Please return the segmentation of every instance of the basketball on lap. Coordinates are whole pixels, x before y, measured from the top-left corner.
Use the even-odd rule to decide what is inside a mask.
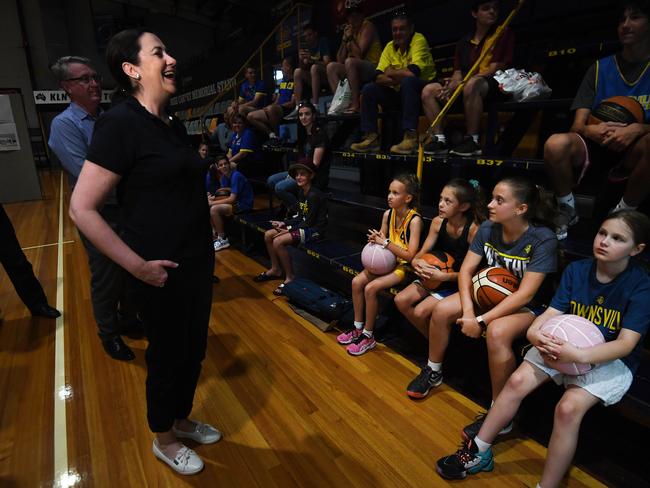
[[[491,309],[518,289],[519,284],[519,280],[505,268],[497,267],[489,267],[481,270],[472,278],[472,294],[475,304],[478,305],[483,313]]]
[[[597,124],[604,122],[617,122],[627,124],[644,122],[644,111],[642,106],[635,98],[624,96],[614,96],[603,101],[592,111],[588,119],[587,125]]]
[[[361,258],[363,266],[371,273],[375,275],[384,275],[392,271],[396,266],[396,256],[389,250],[384,248],[380,245],[373,243],[368,243],[362,251]]]
[[[448,273],[454,272],[453,271],[452,267],[455,261],[451,255],[441,251],[434,251],[431,253],[424,254],[420,257],[428,264],[437,268],[441,271]],[[421,281],[422,286],[429,290],[434,290],[443,282],[429,278],[431,279]]]
[[[597,326],[585,318],[576,315],[566,314],[553,317],[547,321],[541,326],[540,331],[545,332],[563,341],[569,342],[576,347],[581,348],[588,348],[605,342],[604,338]],[[545,358],[547,365],[567,375],[578,375],[586,373],[591,369],[591,365],[587,364],[568,362],[549,361]]]

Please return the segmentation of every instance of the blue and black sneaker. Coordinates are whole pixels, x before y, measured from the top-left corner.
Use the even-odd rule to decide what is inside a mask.
[[[491,448],[482,453],[479,452],[477,447],[472,440],[466,443],[463,443],[456,453],[439,459],[436,464],[436,469],[439,475],[446,479],[464,479],[469,474],[476,474],[482,471],[492,471],[494,467],[494,462]]]

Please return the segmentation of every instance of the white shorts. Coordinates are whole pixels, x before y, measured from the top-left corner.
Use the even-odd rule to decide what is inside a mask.
[[[629,368],[619,359],[598,365],[586,373],[578,376],[566,375],[546,365],[539,351],[533,345],[527,353],[524,359],[548,375],[556,384],[565,386],[574,385],[584,389],[599,399],[604,406],[612,405],[620,401],[631,386],[633,376]]]

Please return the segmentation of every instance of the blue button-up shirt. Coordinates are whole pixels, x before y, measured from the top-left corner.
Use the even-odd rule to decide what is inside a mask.
[[[72,101],[67,108],[53,119],[48,144],[58,157],[69,176],[70,185],[74,186],[82,168],[92,138],[96,117],[89,114],[77,104]]]

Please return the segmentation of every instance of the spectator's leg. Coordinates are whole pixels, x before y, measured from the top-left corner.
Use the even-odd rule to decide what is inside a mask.
[[[364,133],[378,133],[378,128],[377,120],[378,112],[378,106],[379,102],[383,97],[382,95],[383,87],[374,82],[373,82],[366,85],[363,89],[363,96],[361,106],[361,128]]]
[[[442,363],[444,358],[445,352],[449,342],[449,337],[451,329],[451,324],[455,324],[455,321],[462,316],[462,309],[459,292],[452,295],[440,301],[432,313],[429,328],[429,360],[436,363]]]
[[[442,86],[438,83],[429,83],[422,89],[421,98],[423,108],[425,115],[430,123],[433,122],[440,112],[441,109],[441,105],[438,99],[442,90]],[[434,130],[434,134],[442,134],[442,125],[440,122]]]
[[[364,269],[363,271],[353,278],[351,287],[352,289],[352,295],[354,314],[354,322],[364,322],[365,299],[364,294],[365,288],[373,278],[368,271]]]
[[[637,140],[631,148],[629,148],[624,158],[623,163],[626,167],[632,168],[630,176],[628,180],[623,199],[626,205],[632,207],[637,207],[642,204],[648,195],[650,188],[650,134],[646,134]]]
[[[372,63],[356,58],[349,57],[345,61],[345,71],[351,91],[351,103],[349,109],[350,110],[358,111],[360,106],[360,92],[362,84],[372,79],[372,75],[368,75],[369,70],[368,65],[372,66]],[[371,66],[370,70],[375,71]]]
[[[431,300],[437,300],[429,295],[419,284],[412,283],[403,290],[395,297],[394,302],[399,311],[406,317],[408,321],[412,324],[426,337],[428,337],[428,328],[431,311],[430,309],[425,317],[423,312],[425,308],[420,306]],[[415,314],[418,307],[420,307],[420,313]]]
[[[416,131],[421,108],[421,93],[426,83],[413,75],[412,77],[406,77],[402,80],[400,89],[402,106],[402,127],[404,131]]]
[[[275,186],[275,193],[285,206],[288,209],[296,205],[298,201],[298,193],[299,189],[297,184],[293,178],[289,177],[285,177],[285,178],[277,182]]]
[[[570,194],[573,181],[573,176],[572,167],[581,165],[587,156],[584,144],[579,137],[574,133],[552,134],[544,145],[544,158],[546,170],[551,180],[556,197],[564,197]]]
[[[328,83],[331,91],[334,94],[340,81],[345,78],[346,74],[346,70],[344,65],[340,63],[336,62],[330,62],[326,67]],[[347,59],[346,62],[347,65]]]
[[[266,272],[267,275],[272,276],[281,276],[282,272],[282,268],[280,267],[280,263],[274,247],[274,238],[279,234],[275,229],[271,229],[266,231],[264,237],[265,243],[271,262],[271,266]]]
[[[225,238],[224,222],[224,218],[232,215],[232,204],[218,204],[211,206],[210,211],[211,219],[213,226],[215,232],[219,238]]]
[[[303,99],[303,95],[305,80],[304,78],[305,74],[305,70],[302,68],[296,68],[294,71],[294,90],[295,98],[298,102]]]
[[[271,132],[273,132],[277,135],[279,123],[282,118],[282,108],[277,104],[272,104],[267,106],[265,111],[268,118],[268,124]]]
[[[291,245],[293,241],[293,239],[290,233],[286,233],[276,237],[273,241],[273,247],[276,255],[285,273],[285,277],[284,284],[293,281],[294,277],[293,269],[290,255],[287,247]]]
[[[365,307],[365,331],[374,331],[374,325],[378,311],[378,300],[377,295],[381,290],[388,289],[400,283],[403,279],[403,275],[399,275],[395,273],[389,273],[389,274],[379,277],[367,284],[364,289]]]
[[[487,81],[482,77],[475,76],[467,82],[463,89],[464,110],[466,122],[467,134],[473,137],[479,135],[480,119],[483,112],[483,102],[488,92],[489,86]]]
[[[272,105],[263,109],[256,110],[248,114],[247,119],[248,123],[256,129],[266,134],[272,133],[272,126],[270,122],[270,118],[269,113],[271,107],[275,107],[278,105]]]
[[[492,400],[496,399],[506,383],[509,377],[516,370],[516,361],[514,352],[512,348],[512,344],[515,339],[524,335],[536,316],[528,311],[513,314],[493,320],[487,330],[486,335],[486,340],[488,352],[488,358],[492,388]]]
[[[321,64],[316,63],[311,66],[310,71],[311,76],[312,102],[315,106],[317,106],[319,98],[321,87],[324,81],[326,82],[327,78],[326,68]]]

